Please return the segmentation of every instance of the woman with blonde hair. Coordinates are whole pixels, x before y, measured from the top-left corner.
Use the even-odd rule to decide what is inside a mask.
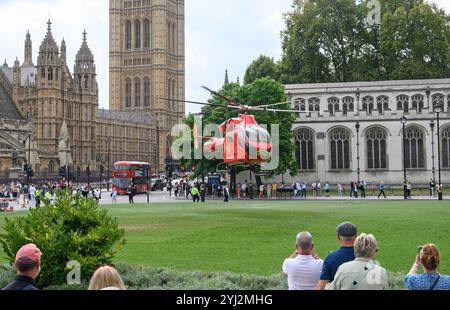
[[[329,289],[336,290],[384,290],[389,288],[387,274],[386,270],[379,265],[375,258],[377,251],[377,241],[373,235],[362,233],[355,239],[354,248],[355,260],[342,264],[338,269],[333,282],[330,285]]]
[[[438,273],[438,269],[440,262],[440,254],[438,248],[433,244],[428,244],[418,248],[419,252],[411,269],[405,280],[406,286],[409,290],[450,290],[450,276],[441,275]],[[421,274],[417,274],[421,265],[426,273]]]
[[[127,290],[119,274],[116,269],[110,266],[103,266],[98,268],[92,277],[89,286],[88,290]]]

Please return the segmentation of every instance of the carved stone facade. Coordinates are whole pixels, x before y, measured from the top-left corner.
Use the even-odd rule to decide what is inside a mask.
[[[88,46],[86,33],[84,30],[81,46],[76,56],[73,75],[70,71],[66,59],[66,45],[63,39],[59,48],[51,32],[51,22],[48,20],[47,33],[39,49],[39,54],[36,65],[33,64],[31,35],[27,33],[25,43],[25,55],[23,65],[17,59],[11,68],[5,63],[0,70],[0,179],[8,179],[8,172],[11,166],[11,151],[16,147],[20,166],[26,161],[30,162],[37,178],[47,179],[57,177],[58,168],[68,164],[73,172],[80,170],[83,176],[89,170],[92,176],[102,166],[106,173],[115,161],[125,160],[146,161],[151,163],[153,171],[163,169],[164,161],[158,161],[159,129],[156,125],[157,120],[151,111],[120,111],[114,112],[99,110],[98,95],[94,57]]]
[[[358,165],[360,170],[360,179],[375,187],[381,180],[388,184],[403,184],[403,155],[405,150],[405,162],[407,170],[407,179],[414,184],[427,184],[433,177],[438,180],[438,143],[436,115],[433,111],[433,105],[440,105],[444,111],[440,114],[441,170],[447,172],[450,168],[450,151],[449,147],[450,127],[450,79],[438,79],[436,80],[420,80],[316,84],[286,85],[286,94],[293,102],[292,108],[299,112],[293,130],[297,149],[295,154],[298,164],[299,174],[293,179],[310,183],[318,180],[335,184],[342,182],[348,187],[349,182],[358,180]],[[403,135],[401,119],[404,114],[407,118],[405,148],[403,148]],[[450,180],[446,172],[442,172],[442,181],[448,184]],[[291,177],[286,175],[283,180],[290,183]],[[358,133],[355,125],[358,121],[360,127]],[[429,123],[434,120],[433,132]]]
[[[163,98],[174,98],[183,100],[185,96],[185,50],[184,27],[184,0],[110,0],[110,109],[116,111],[139,111],[151,112],[155,117],[158,132],[159,164],[163,165],[169,154],[170,134],[172,127],[180,122],[185,113],[184,103],[159,99]]]

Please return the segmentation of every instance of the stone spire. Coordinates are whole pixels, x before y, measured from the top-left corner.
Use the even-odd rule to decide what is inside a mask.
[[[225,72],[225,76],[224,85],[230,84],[229,83],[228,71],[226,68]]]
[[[47,33],[43,41],[40,46],[39,50],[38,65],[59,65],[59,49],[53,37],[51,30],[51,24],[52,24],[50,20],[48,20],[47,25]]]
[[[237,84],[240,85],[240,80],[238,75],[237,80]]]
[[[24,56],[24,66],[33,66],[32,55],[32,44],[31,37],[29,31],[27,31],[25,43]]]
[[[76,56],[74,70],[74,74],[76,77],[78,89],[82,88],[86,89],[90,89],[91,91],[95,91],[96,85],[96,69],[94,61],[94,57],[91,51],[88,46],[87,41],[87,34],[85,29],[83,32],[83,41],[81,46]]]
[[[61,64],[64,65],[67,63],[66,56],[66,44],[64,38],[63,38],[61,43],[60,54]]]

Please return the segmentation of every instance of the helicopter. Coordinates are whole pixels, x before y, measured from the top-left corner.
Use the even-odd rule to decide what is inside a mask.
[[[253,106],[247,105],[240,103],[202,85],[202,88],[208,91],[215,97],[223,100],[228,108],[240,112],[237,117],[228,119],[219,125],[220,137],[203,137],[196,125],[194,125],[194,145],[197,150],[200,146],[200,141],[207,140],[203,145],[203,149],[210,159],[221,159],[225,165],[230,166],[242,165],[252,167],[260,165],[271,160],[272,140],[269,132],[258,124],[254,115],[247,114],[249,112],[260,111],[275,112],[298,113],[298,111],[278,109],[272,108],[281,105],[291,103],[291,101]],[[188,103],[206,106],[224,107],[224,105],[218,104],[184,100],[179,100],[171,98],[159,98],[163,100]],[[224,156],[214,156],[214,154],[219,154]]]

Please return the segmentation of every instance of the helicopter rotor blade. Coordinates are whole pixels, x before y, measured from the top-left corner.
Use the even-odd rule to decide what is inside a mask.
[[[227,107],[226,106],[218,104],[209,103],[193,101],[183,100],[170,98],[160,97],[158,98],[165,101],[171,101],[187,103],[201,105],[208,106],[225,107]]]
[[[265,108],[275,106],[285,104],[293,102],[291,101],[287,101],[285,102],[275,103],[273,104],[259,105],[256,107]]]
[[[264,111],[273,112],[283,112],[299,114],[305,113],[305,114],[308,112],[301,111],[289,110],[273,109],[264,109]]]
[[[238,106],[243,105],[225,96],[220,94],[217,92],[212,90],[205,86],[200,86],[215,96],[221,99],[226,101],[232,105]]]

